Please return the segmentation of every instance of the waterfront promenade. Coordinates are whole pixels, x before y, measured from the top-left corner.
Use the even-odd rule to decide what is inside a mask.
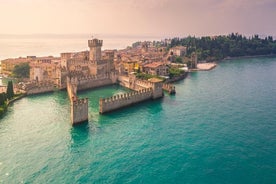
[[[208,71],[213,69],[218,65],[214,62],[210,63],[199,63],[197,64],[197,68],[196,69],[192,69],[189,71]]]

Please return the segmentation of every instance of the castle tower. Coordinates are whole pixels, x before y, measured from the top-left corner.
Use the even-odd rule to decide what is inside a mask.
[[[153,93],[152,98],[155,99],[163,97],[163,90],[162,88],[163,84],[162,80],[161,80],[157,78],[151,78],[147,80],[153,84],[152,89],[153,89]]]
[[[103,40],[94,39],[92,40],[88,40],[88,45],[90,49],[89,55],[89,59],[93,61],[100,61],[101,59],[101,49],[103,42]]]

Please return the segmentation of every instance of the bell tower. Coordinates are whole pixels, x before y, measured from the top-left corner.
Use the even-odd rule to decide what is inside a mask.
[[[99,40],[95,38],[96,39],[88,40],[88,45],[90,49],[89,56],[89,60],[94,61],[100,61],[101,59],[101,49],[103,42],[103,40]]]

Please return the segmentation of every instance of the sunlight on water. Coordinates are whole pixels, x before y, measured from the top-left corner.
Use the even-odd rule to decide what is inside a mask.
[[[48,94],[26,97],[10,106],[8,112],[0,121],[0,183],[276,183],[275,173],[276,135],[276,95],[276,58],[259,58],[257,59],[237,60],[222,62],[213,71],[192,73],[184,80],[176,83],[176,96],[170,96],[166,94],[164,98],[159,100],[146,102],[101,116],[98,112],[98,101],[100,96],[108,96],[124,92],[126,89],[116,86],[106,87],[79,93],[80,97],[89,97],[89,122],[76,127],[70,125],[68,96],[65,91]]]

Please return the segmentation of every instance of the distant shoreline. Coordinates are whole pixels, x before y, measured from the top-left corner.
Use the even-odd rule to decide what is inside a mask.
[[[260,55],[248,56],[250,55],[246,56],[232,57],[227,57],[223,59],[218,61],[218,62],[228,60],[242,59],[253,58],[269,57],[276,57],[276,54],[271,54],[267,55]]]

